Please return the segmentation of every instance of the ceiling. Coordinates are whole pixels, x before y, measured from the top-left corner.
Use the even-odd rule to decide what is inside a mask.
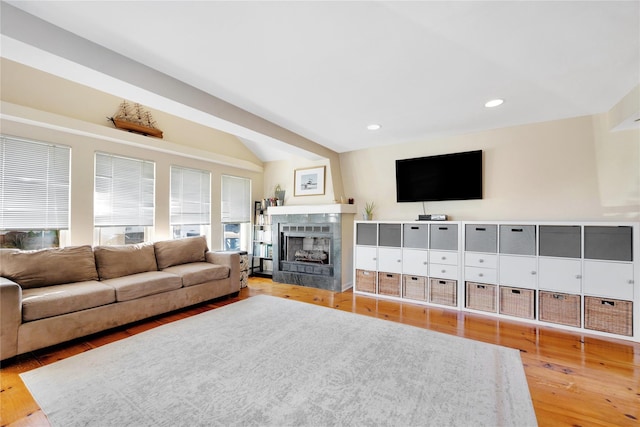
[[[6,1],[21,10],[187,84],[339,153],[376,146],[428,140],[438,137],[537,122],[608,112],[640,83],[640,1],[530,1],[410,2],[344,1],[326,2],[158,1],[120,2]],[[264,161],[279,159],[288,152],[286,144],[274,148],[256,138],[238,135]],[[503,97],[505,104],[492,109],[484,108],[486,100]],[[366,130],[371,122],[383,126],[377,131]]]

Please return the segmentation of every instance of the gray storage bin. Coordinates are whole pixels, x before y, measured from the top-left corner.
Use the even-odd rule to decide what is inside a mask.
[[[453,250],[458,250],[458,226],[455,224],[430,224],[430,249]]]
[[[590,259],[625,261],[633,261],[632,252],[632,226],[585,226],[584,230],[585,258]]]
[[[379,226],[379,239],[378,244],[379,246],[394,247],[401,247],[401,231],[402,229],[401,224],[383,224],[382,222]]]
[[[404,232],[403,247],[408,248],[428,249],[428,224],[404,224]]]
[[[539,226],[539,256],[545,256],[558,257],[577,258],[581,257],[581,226]]]
[[[501,225],[499,241],[500,245],[500,253],[506,254],[529,255],[536,255],[536,237],[535,226],[531,225]]]
[[[465,251],[480,252],[497,253],[497,225],[471,224],[467,224],[465,228]]]
[[[362,245],[377,246],[377,228],[378,230],[377,223],[357,223],[356,226],[356,245]]]

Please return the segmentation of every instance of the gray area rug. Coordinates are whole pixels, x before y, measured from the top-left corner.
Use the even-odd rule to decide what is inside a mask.
[[[21,374],[23,381],[54,426],[314,426],[535,426],[536,421],[519,351],[342,311],[269,296],[257,296],[153,329],[64,360]]]

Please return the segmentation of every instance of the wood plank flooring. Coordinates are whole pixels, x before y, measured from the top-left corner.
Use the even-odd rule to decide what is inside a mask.
[[[49,426],[46,416],[42,413],[19,377],[20,373],[72,356],[152,328],[260,294],[265,294],[302,301],[368,316],[385,319],[484,342],[496,344],[520,350],[539,426],[640,426],[640,343],[572,333],[552,328],[541,328],[523,323],[501,320],[490,317],[444,309],[354,295],[351,291],[336,293],[316,289],[273,283],[268,279],[250,278],[248,287],[243,289],[237,297],[221,299],[21,356],[2,363],[0,370],[0,426]]]

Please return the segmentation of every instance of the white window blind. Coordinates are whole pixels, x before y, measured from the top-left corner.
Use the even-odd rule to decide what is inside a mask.
[[[20,139],[0,135],[0,229],[9,230],[32,229],[69,229],[70,174],[70,147]]]
[[[94,211],[95,227],[132,226],[152,226],[154,219],[155,166],[154,162],[128,158],[102,153],[96,153]]]
[[[251,198],[250,189],[251,179],[230,176],[226,175],[222,175],[222,223],[233,223],[250,222],[251,216]]]
[[[210,190],[210,172],[206,171],[175,166],[171,166],[171,188],[170,217],[171,225],[206,225],[210,224],[211,215]]]

